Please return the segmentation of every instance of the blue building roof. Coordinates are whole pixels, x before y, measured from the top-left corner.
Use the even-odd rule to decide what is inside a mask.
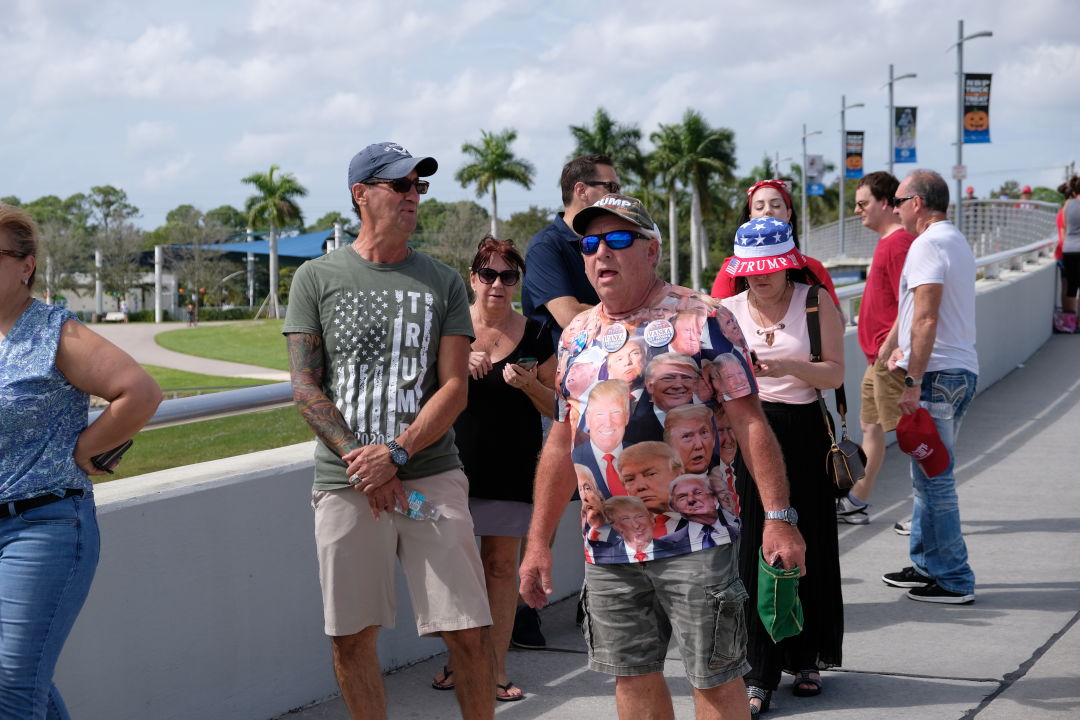
[[[325,247],[327,240],[332,241],[334,236],[333,230],[329,229],[278,239],[278,254],[282,257],[311,258],[318,257],[325,254]],[[269,255],[269,240],[255,240],[248,242],[238,242],[224,243],[202,246],[206,250],[225,252],[250,253],[261,255]]]

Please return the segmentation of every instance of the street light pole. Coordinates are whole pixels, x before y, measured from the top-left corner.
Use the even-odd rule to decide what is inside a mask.
[[[809,136],[823,134],[820,130],[807,133],[806,126],[804,123],[802,129],[802,154],[801,177],[801,217],[803,221],[803,238],[802,240],[804,251],[809,239],[809,224],[807,212],[807,189],[806,185],[807,179],[806,171],[807,161],[807,145],[806,141]]]
[[[889,66],[888,97],[888,132],[889,144],[888,161],[889,173],[894,175],[894,158],[895,154],[894,139],[894,95],[893,86],[895,82],[904,79],[915,78],[918,76],[914,73],[908,73],[894,78],[894,67],[891,63]]]
[[[958,40],[955,46],[957,50],[957,85],[958,91],[956,153],[956,171],[963,165],[962,155],[963,139],[964,96],[963,42],[981,37],[992,37],[992,31],[984,31],[965,37],[963,28],[964,24],[962,18],[958,23]],[[962,201],[963,197],[962,188],[963,179],[959,176],[959,172],[954,172],[956,185],[955,194],[955,224],[958,230],[963,231],[963,224]]]
[[[850,105],[846,105],[846,96],[842,95],[841,110],[841,143],[839,189],[839,256],[843,257],[845,253],[845,194],[846,172],[846,110],[863,107],[863,102]]]

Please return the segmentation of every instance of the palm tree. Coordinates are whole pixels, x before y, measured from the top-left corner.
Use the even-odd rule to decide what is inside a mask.
[[[497,201],[496,184],[501,181],[508,181],[516,183],[528,190],[531,186],[535,169],[528,161],[516,158],[509,145],[518,137],[514,129],[505,129],[498,133],[481,130],[481,139],[479,144],[467,143],[462,144],[462,152],[473,160],[456,171],[455,178],[463,188],[475,182],[477,199],[490,192],[491,200],[491,234],[497,237]]]
[[[682,137],[678,127],[674,125],[660,125],[660,129],[649,136],[656,149],[649,157],[650,168],[661,178],[667,196],[670,269],[671,284],[678,284],[679,272],[679,260],[677,248],[677,184],[681,180],[676,170],[678,160],[684,153],[682,149]]]
[[[302,213],[295,199],[306,196],[308,192],[295,178],[292,174],[284,173],[275,178],[275,172],[280,169],[278,165],[272,165],[267,173],[254,173],[242,179],[243,183],[253,185],[259,194],[250,197],[244,202],[249,224],[253,227],[269,227],[269,288],[267,300],[269,307],[268,317],[279,318],[278,289],[278,264],[277,235],[278,229],[290,223],[303,225]]]
[[[666,131],[665,126],[661,125],[661,132],[678,132],[680,154],[670,159],[666,171],[689,185],[691,192],[691,216],[690,239],[691,272],[690,285],[695,290],[701,289],[701,272],[707,244],[704,231],[703,216],[711,210],[711,200],[709,194],[702,191],[708,188],[710,177],[717,177],[727,183],[733,179],[733,170],[735,163],[734,131],[724,128],[712,128],[700,113],[688,107],[680,124],[675,126],[673,131]]]
[[[575,143],[574,157],[591,154],[601,154],[612,158],[619,170],[631,172],[640,177],[643,169],[643,156],[638,145],[643,135],[636,125],[624,125],[616,122],[603,107],[598,107],[594,115],[592,126],[568,126]]]

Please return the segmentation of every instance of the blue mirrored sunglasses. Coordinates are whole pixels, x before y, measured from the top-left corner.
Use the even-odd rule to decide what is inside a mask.
[[[636,231],[619,230],[601,234],[585,236],[580,241],[582,255],[591,255],[597,253],[601,240],[612,250],[619,250],[624,249],[632,245],[636,239],[649,239],[647,235]]]

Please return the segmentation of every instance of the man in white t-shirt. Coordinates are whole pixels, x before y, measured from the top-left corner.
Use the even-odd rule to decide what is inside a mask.
[[[899,185],[894,203],[905,229],[919,236],[911,243],[900,278],[898,318],[886,343],[899,343],[889,358],[889,369],[902,368],[906,373],[898,407],[903,415],[913,414],[921,406],[927,408],[950,455],[948,467],[939,475],[928,478],[917,460],[911,462],[914,496],[909,552],[913,565],[882,577],[886,584],[910,589],[907,596],[918,601],[966,605],[974,600],[975,580],[961,531],[954,472],[955,460],[953,449],[960,424],[975,392],[979,362],[975,348],[975,257],[966,239],[947,218],[949,199],[948,185],[940,175],[930,170],[915,170]]]

